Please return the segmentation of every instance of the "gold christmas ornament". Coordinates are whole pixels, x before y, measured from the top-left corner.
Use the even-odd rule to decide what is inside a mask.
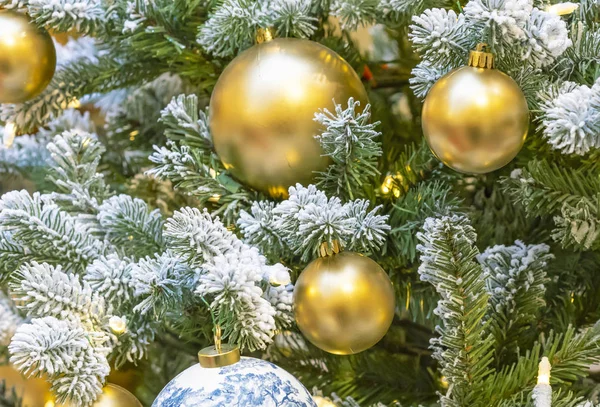
[[[312,261],[301,274],[295,285],[293,299],[295,316],[298,326],[307,339],[316,346],[330,353],[342,355],[358,353],[371,347],[381,340],[391,325],[395,310],[395,295],[390,279],[383,269],[375,262],[369,258],[353,252],[343,252],[327,255],[328,250],[324,250],[325,256]]]
[[[114,384],[107,384],[103,389],[102,393],[91,407],[142,407],[142,405],[136,397],[128,391],[121,387]]]
[[[529,124],[529,112],[526,100],[520,88],[512,78],[494,68],[493,55],[483,51],[485,45],[481,44],[471,53],[468,66],[455,69],[440,79],[430,90],[425,100],[422,115],[422,126],[425,137],[432,151],[444,164],[457,171],[470,174],[484,174],[498,169],[509,163],[520,151],[527,135]]]
[[[4,10],[0,12],[0,103],[22,103],[38,95],[45,89],[52,79],[56,65],[56,54],[54,44],[48,32],[38,27],[24,14]]]
[[[326,170],[328,161],[315,137],[322,131],[320,124],[314,121],[314,116],[321,108],[334,109],[334,102],[345,105],[350,97],[361,102],[363,108],[368,101],[366,91],[359,77],[349,64],[337,54],[323,45],[307,40],[284,38],[269,40],[269,35],[262,35],[264,42],[256,45],[236,57],[222,73],[213,91],[210,103],[210,116],[209,123],[215,149],[224,165],[234,176],[247,185],[276,197],[286,196],[288,187],[297,183],[308,185],[313,178],[314,172]]]
[[[54,399],[50,389],[50,384],[41,378],[26,378],[17,370],[11,365],[0,366],[0,382],[5,381],[8,390],[14,388],[18,396],[22,398],[23,406],[32,407],[41,407],[54,406]]]

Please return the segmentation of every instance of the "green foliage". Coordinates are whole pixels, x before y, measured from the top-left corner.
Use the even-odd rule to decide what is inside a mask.
[[[440,362],[440,370],[451,385],[446,394],[440,398],[443,406],[485,406],[486,404],[480,393],[484,388],[484,379],[493,372],[492,367],[494,355],[493,349],[494,341],[492,336],[487,335],[483,320],[488,308],[489,297],[486,289],[481,266],[475,261],[478,251],[475,245],[476,233],[465,218],[455,216],[427,219],[423,232],[417,236],[422,243],[419,247],[422,262],[419,268],[421,279],[432,284],[440,296],[436,312],[441,318],[444,324],[436,329],[440,337],[431,341],[435,357]]]

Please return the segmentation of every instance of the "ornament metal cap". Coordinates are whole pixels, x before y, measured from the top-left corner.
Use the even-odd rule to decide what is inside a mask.
[[[221,328],[218,324],[215,328],[215,333],[214,337],[215,341],[215,345],[203,349],[198,352],[198,357],[200,365],[204,368],[218,368],[228,366],[239,362],[241,357],[239,348],[236,345],[222,344],[221,339]]]
[[[319,253],[320,257],[325,257],[340,253],[342,250],[341,244],[340,244],[339,240],[335,239],[330,242],[322,242],[319,248]]]
[[[259,27],[256,32],[255,40],[257,44],[261,44],[267,42],[272,41],[274,37],[272,28],[265,28]]]
[[[479,43],[476,47],[476,49],[471,51],[470,52],[468,64],[471,67],[492,69],[495,68],[495,64],[494,55],[487,51],[488,45],[484,43]]]

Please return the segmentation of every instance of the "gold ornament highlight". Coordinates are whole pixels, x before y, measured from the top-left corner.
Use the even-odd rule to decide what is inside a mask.
[[[432,151],[445,165],[459,172],[471,174],[482,174],[496,170],[506,165],[518,154],[524,143],[529,128],[529,111],[523,92],[512,78],[494,68],[493,55],[483,51],[485,45],[481,44],[471,53],[468,66],[455,69],[440,79],[430,90],[425,100],[422,115],[422,126],[425,137]]]
[[[0,366],[0,382],[5,381],[7,389],[14,388],[18,396],[22,398],[23,406],[34,407],[39,407],[54,406],[54,398],[50,390],[50,384],[41,378],[27,378],[23,375],[11,365]]]
[[[113,384],[107,384],[103,389],[102,393],[92,406],[93,407],[142,407],[142,405],[139,401],[133,394],[121,387]]]
[[[353,252],[343,252],[327,255],[328,250],[322,250],[323,256],[311,262],[301,274],[295,285],[293,298],[295,317],[299,328],[306,338],[317,347],[334,354],[345,355],[359,353],[371,347],[381,340],[391,325],[395,310],[395,294],[389,277],[379,265],[369,258]]]
[[[359,77],[349,64],[337,54],[323,45],[307,40],[284,38],[269,41],[267,36],[266,41],[256,45],[236,57],[223,72],[215,87],[211,98],[209,123],[215,149],[226,168],[239,180],[251,187],[277,197],[287,196],[287,188],[295,183],[310,184],[315,172],[327,169],[328,161],[315,137],[321,130],[321,126],[312,119],[320,108],[334,109],[334,102],[345,105],[350,97],[354,97],[364,107],[368,101],[366,91]]]
[[[23,14],[10,11],[0,11],[0,103],[21,103],[31,99],[40,94],[47,86],[53,77],[56,65],[56,54],[54,45],[49,33],[33,24],[28,17]]]

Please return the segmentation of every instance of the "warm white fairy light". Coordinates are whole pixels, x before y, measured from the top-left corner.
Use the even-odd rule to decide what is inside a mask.
[[[564,15],[568,15],[572,13],[579,8],[579,4],[574,3],[570,2],[566,2],[564,3],[560,3],[549,6],[547,9],[548,12],[554,14],[561,16]]]
[[[336,406],[332,401],[327,398],[319,396],[313,396],[313,401],[316,403],[317,407],[336,407]]]
[[[4,146],[7,148],[11,147],[14,141],[16,134],[16,126],[14,122],[7,122],[5,125],[4,130],[4,134],[3,138]]]
[[[547,357],[543,357],[539,365],[538,372],[538,377],[537,384],[534,389],[532,399],[533,397],[534,405],[536,407],[551,407],[552,397],[552,389],[550,385],[550,377],[551,365]]]
[[[111,330],[114,334],[119,335],[125,333],[127,329],[127,326],[126,319],[118,316],[112,316],[109,320],[109,326]]]

